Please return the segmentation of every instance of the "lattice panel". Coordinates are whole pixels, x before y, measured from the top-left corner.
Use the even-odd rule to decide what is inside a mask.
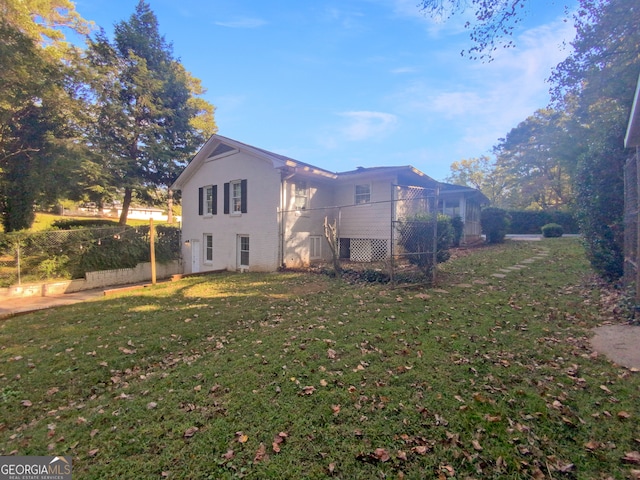
[[[357,262],[371,262],[382,261],[386,259],[388,255],[387,242],[386,240],[378,239],[350,239],[350,260]]]

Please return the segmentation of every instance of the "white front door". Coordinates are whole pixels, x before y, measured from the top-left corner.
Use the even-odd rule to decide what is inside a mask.
[[[192,263],[191,272],[196,273],[200,272],[200,241],[191,239],[191,259]]]

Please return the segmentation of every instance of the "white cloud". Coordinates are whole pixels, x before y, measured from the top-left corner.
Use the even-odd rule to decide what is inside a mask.
[[[418,69],[414,67],[397,67],[399,68],[392,69],[391,72],[393,74],[402,74],[415,73],[419,70]]]
[[[265,20],[257,18],[246,17],[242,17],[233,20],[227,21],[217,21],[213,23],[216,25],[231,28],[244,28],[248,29],[260,27],[268,23]]]
[[[361,141],[380,136],[388,133],[396,127],[398,120],[396,115],[388,113],[368,111],[352,111],[339,114],[348,120],[348,124],[342,128],[342,133],[345,138],[350,141]]]
[[[401,112],[409,121],[422,125],[426,134],[447,130],[455,134],[451,148],[451,154],[457,156],[481,155],[488,151],[497,141],[538,109],[546,106],[550,100],[548,79],[554,67],[571,52],[562,48],[563,43],[567,43],[573,38],[574,30],[568,23],[559,21],[528,30],[515,37],[516,48],[502,49],[496,52],[494,61],[486,64],[464,58],[446,63],[446,56],[441,56],[444,68],[448,69],[447,77],[452,80],[447,84],[437,78],[424,77],[406,84],[389,98],[394,104],[397,112]]]

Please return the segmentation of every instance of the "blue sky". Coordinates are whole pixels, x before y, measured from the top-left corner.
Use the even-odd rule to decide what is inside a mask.
[[[205,98],[215,105],[219,134],[333,171],[347,171],[359,166],[412,165],[440,181],[447,177],[453,161],[490,154],[492,146],[521,121],[549,102],[547,79],[553,67],[569,54],[569,47],[561,47],[572,40],[574,33],[570,22],[564,22],[564,2],[530,0],[522,21],[514,35],[516,49],[500,49],[493,62],[483,63],[460,56],[460,51],[471,46],[464,22],[471,17],[460,15],[441,23],[419,13],[416,0],[261,0],[147,0],[158,19],[161,33],[173,46],[175,55],[194,76],[200,78],[207,91]],[[114,23],[131,17],[138,0],[78,0],[75,7],[84,18],[93,21],[112,35]]]

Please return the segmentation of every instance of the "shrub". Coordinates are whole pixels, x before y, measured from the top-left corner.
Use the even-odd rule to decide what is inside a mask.
[[[550,223],[545,225],[541,229],[542,233],[545,238],[555,238],[560,237],[564,234],[564,230],[562,226],[558,224],[554,223]]]
[[[459,247],[464,231],[464,223],[461,217],[457,215],[451,219],[451,223],[453,230],[453,235],[452,246]]]
[[[481,215],[481,223],[482,231],[486,236],[487,243],[493,244],[496,243],[502,243],[506,235],[510,222],[510,217],[507,211],[503,209],[494,207],[490,207],[482,210]]]
[[[434,267],[433,260],[434,216],[428,213],[419,213],[398,222],[398,230],[399,234],[398,243],[403,248],[410,263],[414,264],[427,273]],[[451,218],[444,215],[437,215],[437,222],[436,263],[446,262],[450,257],[449,248],[453,241],[454,233]]]
[[[98,219],[94,218],[82,219],[70,218],[68,219],[55,220],[51,225],[53,229],[66,230],[81,228],[112,227],[117,227],[119,222],[107,219]]]
[[[535,234],[540,233],[542,227],[547,224],[554,223],[561,225],[565,233],[579,233],[578,221],[572,213],[564,211],[535,211],[509,210],[508,212],[511,220],[508,233],[513,234]]]

